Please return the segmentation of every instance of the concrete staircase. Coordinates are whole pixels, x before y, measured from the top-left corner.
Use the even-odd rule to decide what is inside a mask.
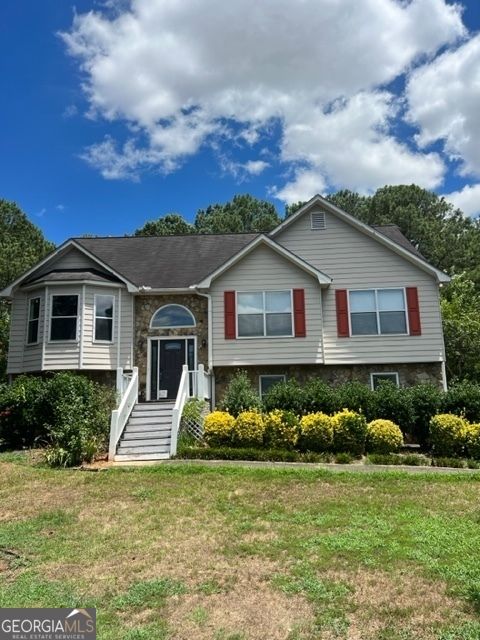
[[[119,442],[114,460],[119,462],[124,461],[140,461],[168,459],[170,455],[170,446],[171,438],[173,402],[137,403],[134,407]]]

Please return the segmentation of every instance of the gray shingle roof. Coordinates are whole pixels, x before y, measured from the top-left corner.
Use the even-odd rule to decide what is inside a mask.
[[[63,281],[67,282],[83,280],[87,281],[104,282],[122,282],[116,277],[93,269],[89,270],[77,269],[67,269],[63,270],[53,270],[45,274],[26,280],[24,284],[27,285],[36,282],[56,282]]]
[[[400,229],[397,225],[393,224],[389,224],[387,225],[373,225],[374,229],[390,239],[403,248],[409,251],[413,254],[425,260],[424,256],[420,253],[412,243],[405,237]]]
[[[170,288],[187,288],[206,277],[253,240],[258,234],[245,234],[195,235],[144,237],[124,237],[76,238],[75,241],[115,271],[137,286],[145,286],[157,289]]]

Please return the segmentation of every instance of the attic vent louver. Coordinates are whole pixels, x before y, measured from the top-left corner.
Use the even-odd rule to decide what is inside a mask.
[[[325,216],[325,212],[321,211],[311,212],[311,230],[322,230],[326,228]]]

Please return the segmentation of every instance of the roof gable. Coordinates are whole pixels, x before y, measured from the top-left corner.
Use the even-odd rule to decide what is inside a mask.
[[[332,281],[330,277],[270,238],[262,234],[256,238],[205,278],[197,283],[196,287],[201,288],[206,288],[210,287],[212,281],[220,276],[247,256],[259,246],[264,245],[268,247],[288,261],[292,263],[318,280],[319,284],[327,287]]]
[[[321,196],[317,194],[295,213],[285,220],[270,233],[271,238],[280,239],[282,231],[287,228],[300,218],[308,213],[317,206],[347,223],[362,233],[372,238],[395,253],[431,275],[440,283],[450,281],[450,277],[427,262],[415,248],[407,240],[396,225],[386,225],[379,227],[373,227],[366,224],[331,203]]]

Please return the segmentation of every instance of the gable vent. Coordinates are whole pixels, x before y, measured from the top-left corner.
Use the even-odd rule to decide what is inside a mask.
[[[325,212],[321,211],[316,212],[311,212],[311,230],[322,230],[326,228],[325,216]]]

